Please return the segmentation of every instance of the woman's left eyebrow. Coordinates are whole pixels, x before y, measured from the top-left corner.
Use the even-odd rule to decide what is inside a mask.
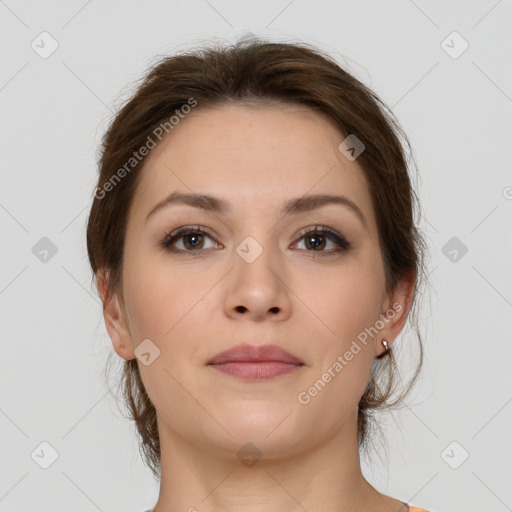
[[[368,230],[366,218],[357,204],[353,201],[345,196],[328,194],[310,194],[287,200],[280,211],[281,216],[290,215],[308,212],[331,204],[339,205],[347,208],[355,214]],[[169,206],[176,204],[185,204],[202,210],[220,214],[228,214],[232,209],[231,203],[223,199],[206,194],[186,193],[174,191],[153,207],[146,217],[146,221],[159,211]]]

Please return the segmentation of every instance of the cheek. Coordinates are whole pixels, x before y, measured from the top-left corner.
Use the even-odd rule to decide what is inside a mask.
[[[372,327],[379,317],[384,287],[383,276],[379,268],[375,263],[371,265],[358,262],[357,264],[343,265],[333,271],[329,278],[322,281],[321,289],[315,288],[312,282],[304,288],[304,297],[308,297],[307,302],[311,304],[311,308],[325,323],[330,329],[325,328],[326,335],[331,334],[330,338],[343,345],[348,342],[366,328]]]
[[[321,415],[326,425],[330,425],[334,428],[351,415],[356,415],[359,401],[367,386],[374,358],[374,348],[376,337],[372,337],[370,329],[379,317],[379,310],[381,297],[378,282],[366,272],[359,272],[352,268],[350,272],[340,271],[322,293],[309,299],[314,306],[314,310],[324,323],[311,330],[310,335],[315,341],[316,350],[312,354],[313,365],[311,375],[306,387],[302,389],[311,402],[304,411],[314,416]]]
[[[182,315],[183,305],[188,302],[187,297],[193,294],[191,286],[185,286],[185,276],[172,272],[171,268],[145,259],[142,254],[133,254],[133,248],[131,253],[126,252],[127,256],[124,266],[124,294],[132,331],[136,344],[145,338],[154,339],[159,347],[167,332],[174,326]]]
[[[317,368],[311,385],[322,390],[317,393],[323,397],[316,402],[319,408],[330,402],[337,405],[329,413],[333,421],[341,415],[349,414],[357,404],[367,385],[374,359],[374,348],[377,337],[373,328],[379,318],[384,284],[382,270],[377,259],[370,256],[366,261],[360,256],[334,270],[327,280],[322,280],[321,290],[313,286],[313,277],[302,290],[304,300],[321,320],[310,332],[310,336],[314,337],[318,348],[313,359]],[[315,386],[317,378],[321,381]]]
[[[172,303],[172,296],[168,292],[166,296],[162,295],[163,289],[162,284],[157,281],[153,281],[151,277],[145,274],[139,274],[137,282],[130,282],[127,280],[125,288],[125,295],[132,333],[136,337],[135,344],[146,338],[155,339],[160,339],[163,333],[172,327],[173,317],[172,313],[175,309]]]
[[[185,266],[179,266],[158,258],[151,261],[144,261],[143,255],[135,255],[125,263],[124,292],[132,331],[136,344],[146,338],[152,339],[159,348],[166,361],[177,360],[177,354],[184,351],[193,352],[197,349],[193,340],[202,340],[208,319],[212,315],[207,309],[212,307],[212,293],[208,293],[219,279],[219,275],[212,272]],[[172,352],[173,358],[167,355]]]

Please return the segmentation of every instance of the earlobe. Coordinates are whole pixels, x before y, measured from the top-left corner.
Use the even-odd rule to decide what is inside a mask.
[[[119,300],[118,293],[113,293],[111,297],[108,288],[109,280],[108,271],[99,271],[97,277],[98,289],[103,305],[103,314],[106,328],[113,345],[114,349],[118,355],[127,360],[134,359],[133,345],[128,326],[126,322],[124,313]]]
[[[401,281],[393,292],[387,295],[387,301],[383,304],[384,310],[380,317],[384,325],[380,332],[375,348],[375,357],[379,356],[385,353],[386,349],[381,340],[387,340],[388,351],[390,350],[395,340],[402,330],[406,322],[412,303],[414,295],[415,277],[412,276]]]

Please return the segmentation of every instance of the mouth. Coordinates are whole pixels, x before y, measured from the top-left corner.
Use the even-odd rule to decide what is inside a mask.
[[[218,354],[206,364],[217,370],[229,375],[246,380],[256,381],[269,379],[295,372],[306,365],[301,360],[280,347],[273,345],[259,345],[259,346],[244,344],[229,349]]]
[[[246,380],[256,381],[269,379],[288,374],[297,371],[305,365],[299,364],[287,363],[276,361],[244,362],[236,361],[230,361],[223,363],[209,365],[215,369],[232,376]]]

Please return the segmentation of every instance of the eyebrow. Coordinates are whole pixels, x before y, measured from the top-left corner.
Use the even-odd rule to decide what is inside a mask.
[[[284,204],[280,212],[281,216],[304,213],[327,205],[334,204],[346,207],[356,214],[356,215],[367,229],[367,224],[366,219],[363,213],[356,203],[344,196],[327,194],[315,194],[313,195],[306,195],[288,200]],[[231,211],[231,207],[230,203],[224,200],[210,195],[190,193],[184,193],[175,191],[171,193],[161,201],[155,205],[153,209],[147,214],[146,221],[159,211],[173,204],[185,204],[202,210],[219,214],[226,214]]]

